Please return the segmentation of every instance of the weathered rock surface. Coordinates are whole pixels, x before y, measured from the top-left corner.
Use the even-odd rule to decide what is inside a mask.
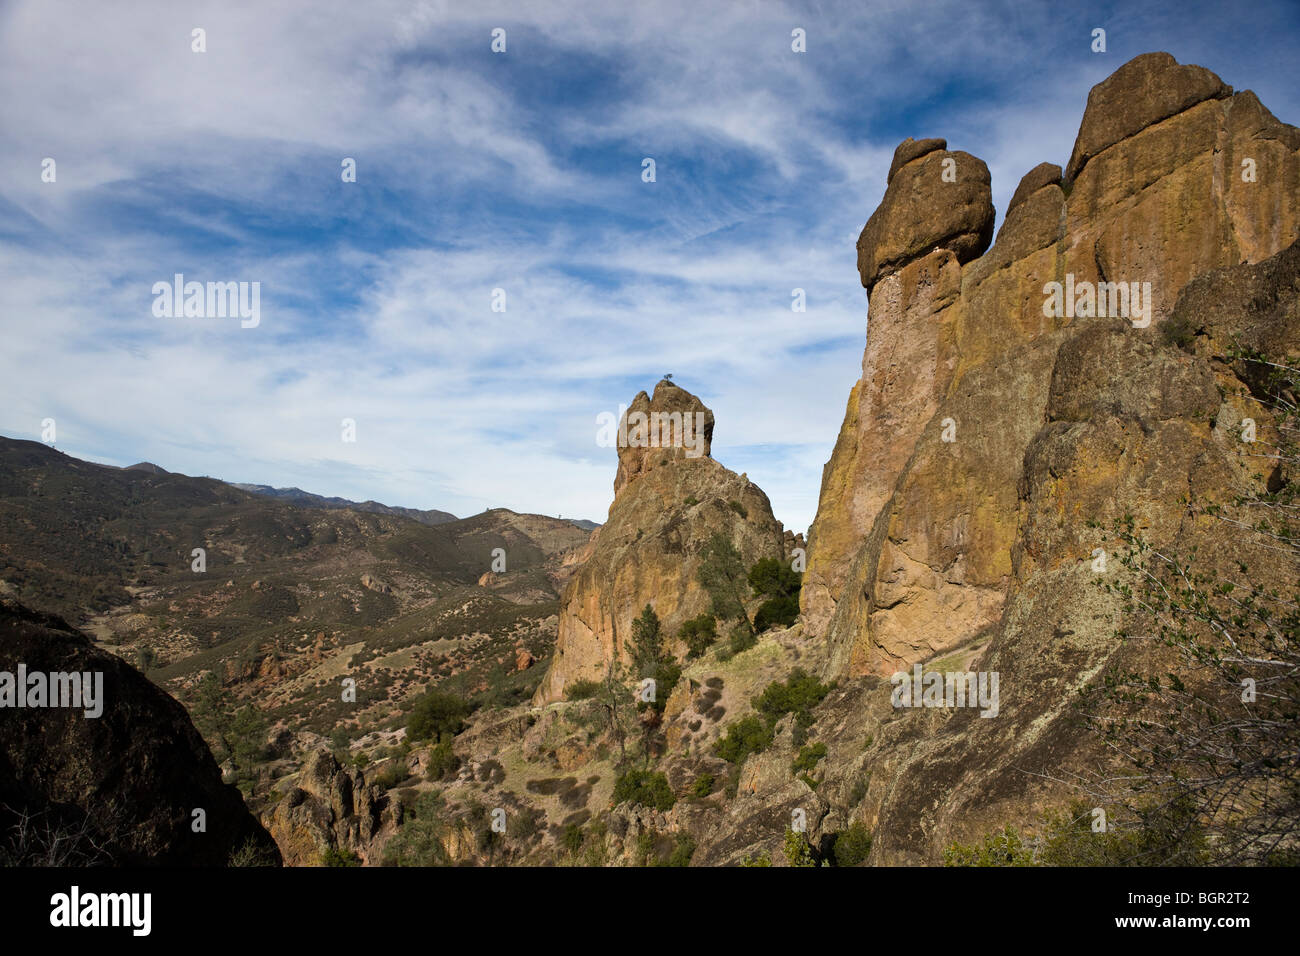
[[[710,457],[714,424],[714,414],[695,396],[667,380],[661,380],[655,388],[653,398],[641,391],[633,400],[622,419],[618,449],[618,468],[614,485],[615,495],[629,482],[659,465],[688,458]]]
[[[556,653],[534,700],[540,704],[560,699],[566,686],[579,679],[601,679],[616,656],[621,659],[631,635],[631,622],[648,603],[653,606],[669,638],[682,622],[707,610],[711,602],[697,580],[700,553],[714,534],[722,534],[735,546],[748,566],[763,556],[783,557],[783,528],[773,516],[767,496],[744,475],[736,475],[708,456],[713,428],[713,415],[696,396],[668,382],[661,382],[650,401],[640,392],[623,419],[630,441],[635,437],[635,413],[699,413],[706,424],[704,455],[688,454],[689,445],[620,448],[616,493],[607,522],[590,537],[583,563],[566,588],[560,614]]]
[[[1082,328],[1114,323],[1103,316],[1050,317],[1044,313],[1045,283],[1150,282],[1150,329],[1129,329],[1149,335],[1168,318],[1180,290],[1200,275],[1273,256],[1300,237],[1300,132],[1275,120],[1250,92],[1234,94],[1208,70],[1179,66],[1165,53],[1136,59],[1093,89],[1068,174],[1068,196],[1049,163],[1025,175],[994,246],[974,260],[985,183],[982,163],[957,164],[977,174],[959,216],[939,208],[938,162],[948,154],[936,149],[900,168],[859,241],[859,268],[869,295],[869,329],[861,379],[853,389],[837,445],[824,471],[818,513],[810,533],[802,609],[808,633],[825,633],[833,646],[831,670],[848,675],[881,674],[962,646],[1002,621],[1016,583],[1013,555],[1023,531],[1027,453],[1045,421],[1059,352]],[[929,208],[930,215],[902,213]]]
[[[818,798],[828,801],[823,830],[850,816],[873,827],[873,863],[937,863],[944,846],[1029,820],[1072,796],[1058,781],[1101,757],[1079,729],[1069,702],[1106,667],[1150,664],[1158,650],[1114,636],[1128,624],[1118,599],[1101,589],[1092,559],[1105,530],[1127,515],[1152,547],[1205,556],[1207,572],[1241,557],[1270,585],[1293,584],[1300,572],[1286,554],[1243,542],[1230,524],[1186,503],[1225,503],[1278,486],[1283,466],[1263,467],[1238,436],[1243,418],[1254,418],[1266,443],[1275,436],[1256,367],[1231,356],[1233,341],[1272,355],[1294,353],[1300,337],[1300,134],[1274,118],[1249,91],[1235,94],[1210,72],[1153,53],[1128,64],[1094,89],[1067,173],[1043,163],[1024,177],[993,247],[972,262],[941,249],[911,259],[869,284],[870,321],[863,369],[823,483],[803,594],[804,629],[828,639],[825,673],[845,682],[819,711],[818,735],[831,742],[844,732],[870,737],[864,756],[829,752]],[[995,720],[971,710],[894,710],[888,674],[940,658],[1001,677],[1001,708]],[[1045,284],[1068,276],[1075,282],[1151,282],[1153,303],[1147,327],[1127,316],[1045,314]],[[927,224],[892,248],[925,248],[935,233]]]
[[[1163,120],[1182,112],[1203,101],[1230,97],[1233,90],[1207,69],[1192,65],[1181,65],[1168,53],[1157,52],[1141,55],[1129,61],[1090,92],[1085,112],[1066,172],[1066,179],[1074,180],[1087,161],[1109,147]]]
[[[99,673],[103,681],[102,715],[90,718],[78,707],[5,708],[0,723],[0,853],[23,865],[180,865],[225,866],[241,852],[261,863],[278,865],[281,857],[267,832],[250,813],[236,787],[223,784],[219,767],[182,706],[121,659],[94,647],[87,637],[57,617],[41,614],[7,601],[0,601],[0,670],[13,674],[22,663],[28,672]],[[11,829],[22,815],[31,815],[34,833],[24,838]],[[67,843],[55,854],[43,833],[58,833]],[[195,810],[203,810],[206,832],[194,832]]]
[[[371,855],[372,844],[392,815],[387,797],[372,785],[367,785],[361,771],[342,767],[328,750],[322,749],[308,757],[292,786],[270,813],[269,827],[288,865],[321,865],[323,854],[330,850],[354,854],[366,863],[378,863]]]
[[[933,148],[921,153],[918,159],[897,166],[881,204],[868,221],[858,240],[858,267],[862,283],[869,293],[879,280],[929,252],[942,249],[951,251],[959,262],[966,262],[983,252],[992,237],[994,218],[988,168],[982,161],[966,153]],[[928,140],[915,145],[905,141],[896,152],[895,163],[921,146],[944,141]]]

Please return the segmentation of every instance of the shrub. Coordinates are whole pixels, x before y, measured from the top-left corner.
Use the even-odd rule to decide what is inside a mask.
[[[853,823],[848,829],[836,835],[832,850],[836,866],[857,866],[866,860],[870,852],[872,844],[872,835],[864,823]]]
[[[703,798],[708,796],[714,791],[715,778],[713,774],[708,772],[702,772],[695,780],[692,786],[692,794],[696,797]]]
[[[439,781],[453,773],[460,767],[460,760],[453,751],[453,739],[450,733],[444,733],[439,743],[430,749],[426,775],[426,779],[433,781]]]
[[[986,835],[982,842],[970,845],[954,843],[945,849],[943,856],[944,866],[980,867],[1023,866],[1034,866],[1034,856],[1031,848],[1026,846],[1018,831],[1006,826],[1003,831]]]
[[[467,703],[459,698],[443,692],[433,691],[417,702],[407,723],[407,735],[410,740],[440,739],[445,734],[455,735],[464,728],[464,719],[468,714],[470,709]]]
[[[410,777],[410,772],[404,761],[391,761],[382,768],[373,781],[376,786],[385,791],[390,790]]]
[[[442,866],[450,863],[441,839],[442,824],[440,818],[443,808],[442,797],[433,793],[425,793],[409,808],[410,816],[386,844],[384,854],[384,864],[390,866]]]
[[[761,559],[750,568],[747,579],[755,595],[770,597],[798,596],[801,586],[801,574],[793,570],[789,564],[774,557],[767,557]]]
[[[715,746],[715,751],[719,757],[739,766],[751,754],[761,752],[772,744],[774,724],[756,715],[749,715],[730,725],[725,736],[719,740]]]
[[[716,618],[712,614],[705,612],[683,623],[677,635],[687,646],[687,659],[692,660],[701,657],[711,645],[717,641]]]
[[[655,682],[655,700],[643,704],[658,713],[663,713],[670,695],[680,679],[682,671],[681,665],[669,660],[660,663],[656,668],[653,675]]]
[[[321,854],[321,865],[328,867],[359,867],[362,861],[359,856],[352,851],[334,847],[330,847]]]
[[[696,841],[688,834],[678,834],[675,847],[664,865],[671,867],[688,867],[696,848]]]
[[[787,830],[785,836],[784,851],[788,864],[793,867],[816,867],[817,863],[814,857],[810,846],[802,834],[792,830]]]
[[[761,632],[773,627],[788,627],[794,624],[799,614],[799,602],[797,596],[781,596],[767,599],[759,608],[754,618],[754,628]]]
[[[825,743],[818,743],[805,746],[801,748],[792,765],[792,772],[796,774],[801,773],[810,773],[815,770],[817,763],[826,756],[827,750]]]
[[[739,500],[732,500],[728,503],[732,510],[742,518],[746,518],[747,514],[746,510]]]
[[[746,622],[737,622],[730,633],[729,650],[733,656],[751,648],[757,644],[757,636]]]
[[[582,679],[570,684],[566,692],[566,698],[570,701],[586,700],[596,697],[602,689],[601,681]]]
[[[569,824],[564,830],[562,838],[562,844],[567,851],[575,855],[581,851],[584,843],[584,837],[581,826],[575,824]]]
[[[620,775],[616,781],[613,796],[614,804],[627,802],[665,811],[670,810],[676,801],[665,775],[661,772],[633,769]]]
[[[832,685],[825,685],[801,668],[796,668],[785,682],[773,681],[763,692],[756,704],[756,709],[774,723],[787,713],[794,713],[798,723],[806,727],[814,721],[811,712],[830,692]]]

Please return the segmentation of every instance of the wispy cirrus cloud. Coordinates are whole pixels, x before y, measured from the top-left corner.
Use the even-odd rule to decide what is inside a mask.
[[[596,419],[670,371],[716,410],[715,456],[760,483],[789,527],[805,529],[862,355],[866,305],[854,268],[853,239],[881,196],[892,149],[906,135],[937,135],[989,162],[1000,211],[1023,173],[1042,160],[1065,163],[1089,87],[1134,54],[1160,48],[1213,69],[1237,87],[1252,86],[1283,120],[1299,113],[1296,92],[1279,78],[1300,32],[1293,6],[1261,2],[1226,21],[1212,5],[1101,4],[929,3],[605,4],[598,3],[293,3],[7,3],[0,14],[0,241],[0,433],[36,438],[42,418],[55,417],[64,451],[118,464],[146,458],[176,470],[469,514],[490,505],[602,520],[612,495],[613,452],[595,446]],[[224,320],[154,318],[150,287],[179,271],[194,279],[260,281],[263,321],[255,330]],[[1088,52],[1092,27],[1108,29],[1108,54]],[[357,443],[340,442],[340,419],[357,420]],[[507,29],[507,53],[490,52],[492,28]],[[42,158],[57,159],[57,183],[40,181]],[[357,160],[357,183],[341,182],[342,158]],[[807,54],[790,51],[793,28],[807,31]],[[207,53],[190,51],[193,28],[206,29]],[[808,311],[791,312],[791,289],[806,291]],[[641,181],[641,160],[656,159],[657,182]],[[490,309],[496,288],[508,296],[504,314]]]

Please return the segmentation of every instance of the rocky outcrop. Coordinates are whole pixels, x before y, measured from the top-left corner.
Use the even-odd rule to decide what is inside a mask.
[[[225,866],[233,860],[279,865],[280,855],[268,834],[250,813],[236,788],[223,783],[217,763],[181,705],[118,657],[100,650],[60,618],[40,614],[8,601],[0,601],[0,671],[16,676],[20,664],[28,674],[92,674],[102,681],[101,714],[88,716],[85,707],[5,707],[0,718],[0,856],[20,865],[182,865]]]
[[[897,148],[885,197],[862,231],[857,244],[859,272],[863,286],[869,291],[881,279],[935,249],[949,249],[960,263],[968,261],[983,252],[992,237],[994,217],[988,168],[980,159],[963,152],[947,152],[945,140],[925,140],[918,142],[906,140]]]
[[[624,657],[633,619],[650,603],[670,639],[682,622],[709,609],[710,601],[697,579],[701,551],[715,534],[721,534],[734,545],[748,566],[763,556],[783,557],[783,528],[773,516],[767,496],[745,476],[731,472],[709,456],[714,416],[697,397],[665,380],[657,386],[652,399],[640,392],[619,424],[628,444],[620,444],[616,493],[607,522],[592,534],[582,564],[566,588],[560,612],[555,656],[533,700],[540,704],[560,699],[566,686],[579,679],[602,679],[612,661]],[[682,442],[680,433],[651,445],[639,425],[673,413],[690,416],[701,426]]]
[[[659,382],[652,398],[644,392],[639,392],[626,410],[621,421],[618,441],[618,467],[614,487],[616,497],[627,483],[660,465],[689,458],[710,457],[714,425],[714,414],[695,396],[666,379]]]
[[[1110,147],[1163,120],[1181,113],[1206,100],[1228,98],[1233,90],[1207,69],[1193,65],[1179,65],[1169,53],[1155,52],[1138,56],[1125,64],[1090,92],[1082,123],[1066,171],[1066,178],[1073,181],[1088,160]]]
[[[270,830],[289,865],[321,865],[323,854],[331,850],[353,854],[366,863],[379,862],[371,859],[372,844],[386,823],[396,823],[387,798],[378,788],[367,784],[361,771],[343,767],[328,750],[320,749],[308,757],[292,786],[270,812]]]
[[[812,527],[802,607],[808,632],[825,634],[834,649],[828,667],[837,674],[889,674],[895,669],[969,644],[1003,623],[1010,596],[1021,588],[1015,557],[1024,546],[1031,447],[1050,418],[1054,376],[1067,374],[1065,343],[1113,329],[1119,299],[1117,287],[1059,311],[1045,307],[1049,282],[1072,290],[1107,283],[1149,283],[1149,296],[1119,320],[1129,334],[1149,339],[1167,319],[1182,288],[1213,270],[1264,260],[1290,245],[1300,234],[1300,133],[1272,117],[1250,92],[1236,93],[1202,68],[1181,66],[1166,54],[1148,54],[1127,64],[1092,91],[1065,179],[1048,163],[1025,176],[992,248],[980,245],[992,221],[986,169],[975,158],[934,148],[900,165],[858,243],[860,276],[869,293],[869,327],[862,378],[853,389],[837,445],[824,472],[818,514]],[[943,182],[941,159],[956,156],[957,183]],[[1147,372],[1133,372],[1153,388],[1166,383]],[[905,141],[900,156],[917,151]]]

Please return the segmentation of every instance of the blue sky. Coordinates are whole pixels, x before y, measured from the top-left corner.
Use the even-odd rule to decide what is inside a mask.
[[[1159,49],[1210,68],[1237,89],[1251,88],[1282,121],[1300,119],[1295,79],[1300,3],[1270,3],[675,3],[66,3],[51,0],[0,4],[0,435],[39,439],[42,419],[54,417],[61,451],[114,465],[148,459],[173,470],[469,515],[487,506],[604,520],[612,495],[615,453],[596,444],[597,419],[669,373],[716,411],[714,457],[763,486],[786,527],[806,529],[865,346],[866,300],[855,270],[854,239],[882,195],[892,150],[904,136],[940,136],[989,163],[999,218],[1021,175],[1040,161],[1066,163],[1089,88],[1134,55]],[[245,330],[233,319],[155,318],[151,287],[178,272],[193,280],[261,282],[261,325]],[[357,160],[357,183],[341,182],[342,158]],[[1107,30],[1107,53],[1089,49],[1095,27]],[[491,30],[506,29],[506,53],[491,52]],[[791,52],[792,29],[806,30],[807,53]],[[807,312],[791,312],[791,289],[805,289]],[[207,53],[191,52],[193,28],[206,30]],[[656,183],[642,182],[642,158],[656,159]],[[56,159],[57,181],[41,182],[43,158]],[[341,419],[356,420],[356,442],[341,441]],[[492,289],[506,290],[506,312],[491,311]]]

